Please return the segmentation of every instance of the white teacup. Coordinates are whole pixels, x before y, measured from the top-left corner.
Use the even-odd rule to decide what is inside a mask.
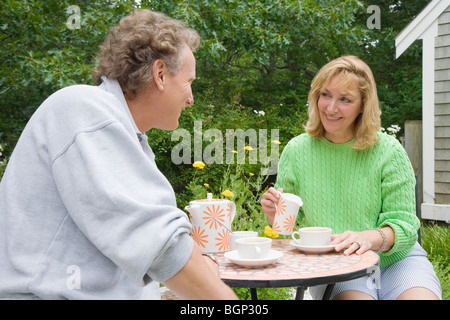
[[[236,249],[238,254],[241,259],[261,259],[267,256],[271,249],[272,243],[272,239],[264,237],[244,237],[236,240]]]
[[[230,250],[236,250],[236,240],[240,238],[249,237],[258,237],[258,233],[255,231],[235,231],[231,233],[230,234]]]
[[[276,233],[283,235],[291,235],[294,229],[299,209],[303,204],[301,198],[296,195],[288,193],[280,193],[280,199],[276,208],[276,213],[273,221],[272,228]]]
[[[332,229],[325,227],[305,227],[307,228],[302,228],[292,233],[292,238],[296,244],[306,246],[328,246],[331,240]],[[295,238],[297,234],[300,238]]]

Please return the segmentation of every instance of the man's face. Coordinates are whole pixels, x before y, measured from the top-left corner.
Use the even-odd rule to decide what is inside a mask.
[[[145,132],[153,128],[165,130],[175,130],[179,125],[178,121],[182,111],[187,107],[192,105],[194,102],[191,85],[196,76],[196,63],[194,55],[189,47],[186,44],[182,52],[183,64],[176,76],[170,73],[164,61],[160,60],[155,61],[153,67],[153,81],[144,92],[137,94],[134,99],[127,99],[128,105],[139,130]]]
[[[196,76],[196,63],[195,58],[190,48],[186,45],[183,52],[183,64],[178,74],[174,75],[167,71],[164,94],[164,98],[162,101],[160,123],[159,128],[165,130],[175,130],[179,125],[178,121],[182,111],[187,107],[192,105],[194,101],[191,85]]]

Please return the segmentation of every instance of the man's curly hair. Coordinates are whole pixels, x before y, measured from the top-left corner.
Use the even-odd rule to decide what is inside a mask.
[[[152,68],[155,60],[161,59],[165,62],[170,73],[177,74],[183,63],[183,48],[186,43],[192,51],[196,50],[200,42],[200,36],[196,31],[188,27],[184,22],[173,19],[164,14],[147,10],[138,10],[123,18],[116,27],[112,28],[100,48],[97,58],[97,67],[93,73],[94,80],[97,85],[102,83],[101,77],[105,76],[112,80],[118,80],[124,92],[131,98],[145,89],[152,80]]]

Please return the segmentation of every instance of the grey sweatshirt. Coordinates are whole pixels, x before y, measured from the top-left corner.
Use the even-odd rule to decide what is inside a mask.
[[[140,299],[144,286],[148,284],[147,297],[159,299],[158,282],[163,282],[183,268],[192,253],[193,241],[189,235],[190,227],[186,214],[177,208],[174,192],[170,184],[157,167],[145,134],[139,133],[129,110],[118,82],[103,78],[103,84],[99,87],[80,85],[64,88],[51,95],[37,110],[25,128],[11,157],[0,185],[0,298],[83,299]]]

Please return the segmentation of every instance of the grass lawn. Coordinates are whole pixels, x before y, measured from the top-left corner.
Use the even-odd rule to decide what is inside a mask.
[[[450,228],[446,225],[434,225],[422,224],[422,245],[428,254],[428,258],[432,263],[435,269],[437,275],[440,280],[442,289],[442,296],[443,300],[450,300],[450,256],[449,258],[450,250]]]

